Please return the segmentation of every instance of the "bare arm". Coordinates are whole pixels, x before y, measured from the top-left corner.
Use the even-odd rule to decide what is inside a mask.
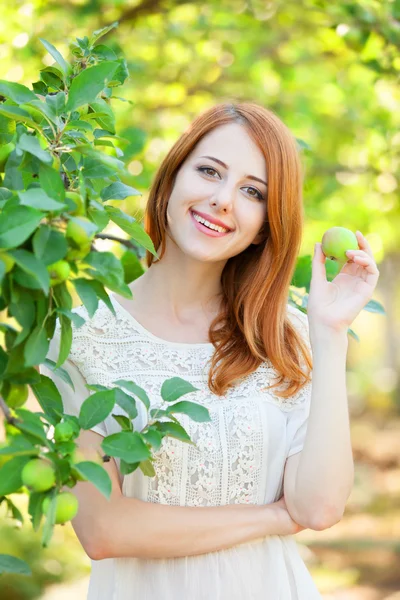
[[[284,528],[277,514],[270,506],[244,505],[231,505],[212,507],[192,507],[172,506],[146,502],[133,498],[122,496],[115,499],[104,521],[105,529],[103,537],[104,542],[99,550],[101,558],[131,557],[150,558],[168,558],[195,555],[221,550],[268,535],[284,535]]]
[[[79,504],[78,513],[71,523],[78,538],[87,554],[94,560],[122,557],[163,558],[190,556],[221,550],[268,535],[287,535],[294,534],[303,529],[291,519],[283,499],[268,505],[245,505],[241,504],[211,507],[182,507],[147,502],[123,495],[116,462],[112,459],[103,465],[112,480],[112,493],[109,501],[90,482],[78,482],[74,488],[64,488],[77,496]],[[91,431],[82,431],[77,441],[80,451],[90,459],[94,459],[96,452],[103,453],[100,447],[103,438],[98,433]]]

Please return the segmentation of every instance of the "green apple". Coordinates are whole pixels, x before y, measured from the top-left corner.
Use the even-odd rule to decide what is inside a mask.
[[[60,260],[51,264],[46,267],[50,275],[50,285],[53,286],[58,284],[64,281],[68,278],[70,274],[71,268],[69,264],[66,260]]]
[[[74,494],[70,492],[65,491],[58,494],[56,498],[56,507],[55,524],[63,524],[68,521],[72,519],[76,516],[79,506],[78,500]],[[46,513],[48,509],[51,499],[47,496],[43,501],[42,508],[44,513]]]
[[[10,408],[18,408],[24,405],[28,399],[29,393],[29,388],[27,384],[10,384],[9,391],[5,395],[5,400],[7,404]]]
[[[343,227],[332,227],[325,232],[322,238],[322,250],[325,256],[341,264],[346,263],[349,259],[345,253],[348,250],[358,250],[359,248],[357,237],[352,231]]]
[[[74,434],[74,430],[71,424],[66,421],[59,423],[55,426],[54,431],[54,440],[57,442],[62,442],[69,441]]]
[[[41,458],[35,458],[26,463],[22,470],[21,476],[22,482],[28,489],[37,492],[45,491],[54,486],[56,482],[55,470],[50,462]]]
[[[78,193],[74,191],[67,191],[65,195],[66,195],[66,198],[70,199],[76,207],[75,209],[71,210],[71,214],[75,216],[85,216],[86,213],[84,203],[79,193]]]
[[[79,248],[86,247],[93,238],[98,229],[96,225],[89,219],[83,216],[78,217],[71,217],[68,223],[66,231],[66,237],[72,240]]]

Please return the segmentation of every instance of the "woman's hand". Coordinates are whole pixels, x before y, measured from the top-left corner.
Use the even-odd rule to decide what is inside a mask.
[[[293,535],[307,528],[295,522],[291,517],[287,509],[285,500],[283,495],[279,500],[269,505],[268,506],[275,511],[276,516],[282,530],[283,531],[277,535]]]
[[[371,299],[378,281],[379,273],[370,245],[363,235],[358,231],[356,233],[359,249],[346,252],[348,260],[331,282],[327,281],[325,264],[326,258],[323,252],[321,243],[316,243],[312,266],[312,276],[307,306],[307,314],[311,331],[326,327],[330,330],[346,332],[360,312]]]

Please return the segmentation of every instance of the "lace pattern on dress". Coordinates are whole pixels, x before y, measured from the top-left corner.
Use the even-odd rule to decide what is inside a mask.
[[[159,451],[153,452],[155,476],[148,479],[148,501],[173,505],[204,506],[237,503],[256,503],[264,452],[268,448],[262,428],[261,405],[265,402],[272,403],[286,412],[296,409],[310,398],[311,383],[303,387],[298,394],[287,399],[280,398],[265,388],[275,381],[276,373],[269,362],[263,363],[250,375],[240,380],[221,397],[211,393],[207,384],[207,366],[214,350],[213,346],[164,343],[148,336],[137,328],[126,312],[115,305],[116,317],[102,301],[94,317],[90,319],[83,305],[73,310],[87,321],[79,328],[74,327],[73,343],[69,358],[78,368],[88,383],[99,383],[110,386],[118,379],[133,380],[148,393],[152,408],[167,408],[160,394],[161,386],[165,379],[178,376],[191,382],[199,390],[186,395],[183,399],[205,405],[210,413],[211,421],[199,423],[182,414],[175,415],[196,445],[190,445],[171,437],[164,437]],[[307,338],[307,316],[288,305],[288,314],[298,316],[298,322]],[[115,413],[124,411],[118,407]]]

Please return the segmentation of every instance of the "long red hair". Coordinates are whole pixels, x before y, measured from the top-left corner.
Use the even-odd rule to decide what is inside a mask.
[[[144,226],[157,250],[161,245],[160,260],[164,254],[166,246],[167,206],[176,176],[182,164],[203,136],[218,126],[230,123],[241,123],[263,154],[266,162],[268,177],[267,212],[263,230],[263,241],[257,245],[252,245],[227,261],[221,276],[223,299],[221,312],[210,324],[209,338],[215,349],[209,370],[208,385],[213,394],[222,395],[235,381],[252,373],[263,361],[270,362],[278,374],[277,382],[268,389],[276,388],[286,381],[287,388],[274,391],[277,396],[287,398],[295,394],[311,379],[312,359],[308,343],[293,325],[287,313],[289,289],[292,280],[301,243],[304,218],[302,193],[303,175],[296,139],[280,119],[270,110],[251,102],[233,104],[226,103],[215,105],[198,116],[176,142],[165,157],[156,173],[149,195],[145,213]],[[149,268],[153,262],[154,256],[147,250],[145,259]],[[305,374],[301,367],[306,364],[310,370]]]

